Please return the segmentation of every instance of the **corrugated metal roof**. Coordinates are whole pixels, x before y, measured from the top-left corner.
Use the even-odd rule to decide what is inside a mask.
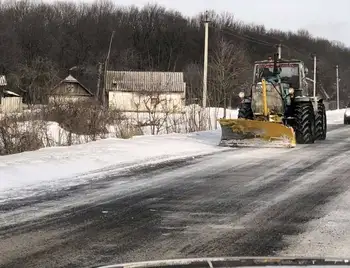
[[[185,85],[182,72],[149,72],[127,71],[108,71],[106,79],[107,85],[107,89],[113,91],[153,91],[176,92],[185,92]]]
[[[5,75],[0,75],[0,86],[6,86],[7,84],[6,78]]]
[[[181,72],[149,72],[129,71],[108,71],[114,76],[120,80],[125,81],[134,81],[148,83],[158,82],[165,83],[170,81],[174,83],[177,82],[184,82],[183,79],[183,73]]]

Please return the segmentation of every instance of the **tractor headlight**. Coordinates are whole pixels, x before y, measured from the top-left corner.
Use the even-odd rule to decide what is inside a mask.
[[[241,92],[237,95],[239,95],[239,97],[243,99],[245,95],[244,92]]]
[[[290,95],[294,94],[294,88],[289,88],[289,94],[292,94]]]
[[[346,117],[347,116],[350,116],[350,110],[347,109],[345,112]]]

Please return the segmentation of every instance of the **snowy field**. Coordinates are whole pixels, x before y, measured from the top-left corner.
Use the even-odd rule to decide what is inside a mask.
[[[121,139],[111,138],[68,147],[56,147],[46,148],[34,151],[0,157],[0,202],[10,198],[21,198],[35,194],[41,189],[50,190],[59,189],[79,184],[90,180],[99,178],[112,170],[115,172],[138,165],[157,163],[182,158],[217,152],[225,149],[217,146],[220,139],[220,129],[186,134],[172,134],[151,136],[138,136],[131,139]],[[328,124],[342,124],[344,110],[328,111]],[[231,117],[235,116],[235,111],[231,111]]]

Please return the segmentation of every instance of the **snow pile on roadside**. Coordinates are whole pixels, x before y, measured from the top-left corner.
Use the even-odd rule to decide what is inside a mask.
[[[198,133],[193,133],[185,135],[181,134],[174,134],[154,136],[141,136],[130,139],[106,139],[79,145],[75,145],[68,147],[56,147],[46,148],[35,151],[5,156],[0,156],[0,172],[1,176],[0,191],[0,201],[7,198],[22,197],[33,194],[35,188],[35,191],[55,189],[80,184],[87,180],[93,179],[97,179],[104,174],[108,169],[116,171],[125,169],[133,165],[148,164],[189,157],[225,150],[225,148],[217,146],[220,138],[220,132],[218,130]],[[78,177],[79,175],[98,170],[101,171],[94,174],[94,178]]]
[[[195,131],[212,130],[220,128],[218,121],[218,119],[223,118],[224,112],[224,108],[210,107],[204,109],[198,105],[189,105],[184,108],[183,112],[175,113],[167,113],[159,112],[155,113],[137,112],[131,112],[123,113],[132,124],[138,125],[142,125],[141,129],[144,135],[179,133],[186,133]],[[238,113],[238,109],[226,109],[226,118],[237,118]]]
[[[330,124],[343,124],[343,118],[345,110],[346,109],[342,109],[338,110],[331,110],[326,112],[327,114],[327,123]]]
[[[166,130],[166,126],[161,126],[158,134],[165,134],[180,133],[184,134],[199,128],[200,121],[204,121],[204,128],[206,131],[220,129],[218,119],[222,118],[224,114],[224,108],[209,107],[201,114],[202,111],[200,107],[194,106],[187,106],[186,114],[179,114],[169,115],[169,125],[174,124]],[[52,146],[60,146],[67,145],[69,139],[72,144],[81,144],[93,141],[89,135],[77,135],[73,133],[72,134],[60,127],[58,123],[54,122],[47,122],[47,139],[50,143],[47,145]],[[127,118],[133,118],[145,122],[149,119],[150,115],[145,113],[126,113]],[[118,137],[116,127],[109,127],[109,133],[101,136],[105,138],[113,138]],[[227,118],[237,118],[238,110],[233,110],[227,109],[226,114]],[[143,135],[152,135],[151,127],[142,127]],[[188,130],[189,121],[193,120],[193,128]],[[157,117],[161,118],[162,114],[157,115]],[[154,120],[159,118],[153,118]]]
[[[72,145],[88,143],[93,141],[91,135],[81,135],[73,133],[71,133],[68,131],[64,129],[56,122],[47,121],[47,127],[46,131],[47,141],[44,145],[48,147],[55,146],[65,146],[70,144]],[[100,140],[101,136],[105,138],[112,138],[116,136],[115,132],[112,132],[105,135],[100,135],[95,139]]]

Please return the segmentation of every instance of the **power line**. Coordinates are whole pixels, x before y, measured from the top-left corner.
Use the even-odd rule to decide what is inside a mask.
[[[221,29],[213,26],[209,26],[212,28],[216,30],[243,40],[260,45],[264,46],[275,47],[276,44],[273,44],[264,40],[263,40],[249,36],[248,35],[235,32],[234,33],[232,29]],[[294,47],[283,44],[282,45],[283,41],[267,34],[259,33],[258,34],[260,35],[269,37],[273,39],[278,40],[279,44],[290,51],[291,50],[298,54],[302,57],[307,57],[306,53],[303,53]],[[338,71],[338,67],[337,69],[336,81],[337,83],[337,107],[339,110],[339,84]],[[314,79],[316,82],[315,77],[316,73],[314,69]],[[316,58],[314,55],[314,60],[315,62]],[[316,85],[314,81],[314,88],[315,86]],[[314,66],[316,66],[315,64],[314,62]],[[326,94],[327,96],[327,92],[325,92]],[[315,87],[314,90],[315,92]]]
[[[221,29],[213,26],[209,26],[212,28],[219,31],[243,40],[260,45],[272,47],[274,47],[276,44],[271,43],[264,40],[255,38],[247,35],[245,34],[241,34],[233,32],[233,30],[229,29]],[[295,52],[301,56],[303,57],[307,56],[303,53],[297,50],[296,48],[282,44],[282,47],[286,48]],[[269,37],[276,40],[280,43],[282,43],[282,40],[266,34],[259,33],[259,35],[261,35]]]
[[[223,29],[219,29],[213,26],[211,26],[209,27],[219,31],[227,34],[228,35],[235,36],[237,38],[254,43],[267,46],[272,46],[274,45],[263,40],[259,40],[252,37],[246,36],[241,34],[237,34],[232,31],[233,30]]]

